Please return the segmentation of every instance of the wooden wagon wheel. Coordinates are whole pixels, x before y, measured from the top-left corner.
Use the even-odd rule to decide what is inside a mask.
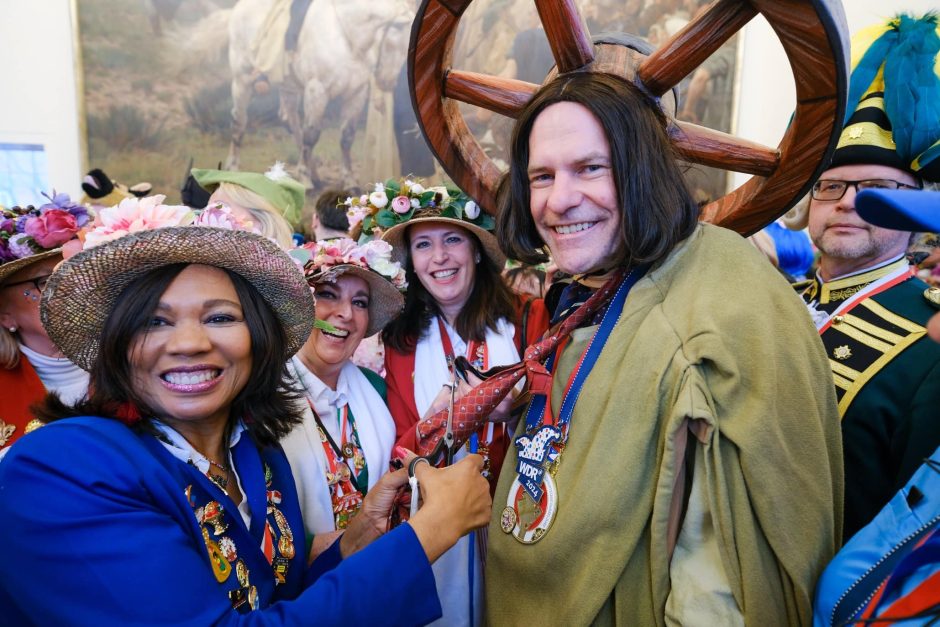
[[[847,30],[840,0],[717,0],[651,55],[643,55],[611,42],[594,44],[574,0],[534,0],[557,65],[551,74],[584,71],[612,73],[633,81],[654,98],[666,94],[760,12],[774,29],[788,57],[796,84],[797,104],[794,116],[778,147],[772,148],[712,129],[672,119],[669,134],[682,157],[690,162],[755,175],[742,186],[702,208],[701,219],[750,235],[781,215],[802,197],[828,161],[842,127],[847,79]],[[539,87],[531,83],[452,69],[451,60],[458,23],[472,0],[423,0],[414,22],[408,56],[409,79],[412,98],[422,132],[447,173],[486,210],[494,212],[496,186],[501,173],[474,138],[458,108],[458,100],[515,118]]]

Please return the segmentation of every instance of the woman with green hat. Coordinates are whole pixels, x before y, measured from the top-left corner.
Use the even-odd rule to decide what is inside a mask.
[[[305,198],[305,187],[287,174],[279,161],[265,173],[202,169],[192,169],[192,175],[199,185],[211,193],[208,206],[219,204],[229,207],[239,220],[251,222],[261,234],[274,240],[282,248],[288,251],[293,245],[292,233],[299,221]]]
[[[376,184],[370,195],[348,200],[351,223],[361,221],[362,232],[374,234],[376,227],[382,230],[382,239],[393,247],[394,257],[405,268],[408,285],[403,313],[386,327],[384,334],[389,407],[397,427],[398,445],[414,451],[416,426],[421,418],[447,407],[455,377],[452,365],[457,357],[465,357],[476,370],[517,363],[524,349],[547,328],[548,316],[542,300],[531,301],[525,325],[522,321],[523,302],[511,293],[500,276],[505,260],[492,232],[494,220],[461,191],[444,187],[425,188],[418,180],[406,179]],[[441,625],[477,625],[482,619],[481,579],[483,542],[470,537],[461,541],[433,567],[444,614]],[[466,449],[455,452],[455,460],[477,451],[484,456],[484,473],[492,482],[497,479],[509,439],[508,404],[473,436]]]

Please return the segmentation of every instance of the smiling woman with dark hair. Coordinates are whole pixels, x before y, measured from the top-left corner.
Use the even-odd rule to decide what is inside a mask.
[[[135,232],[110,240],[88,234],[84,251],[65,261],[49,280],[40,311],[49,335],[67,356],[91,373],[92,389],[88,399],[71,406],[52,399],[40,411],[51,423],[21,439],[0,463],[0,535],[8,539],[0,565],[0,607],[10,624],[226,624],[238,621],[281,623],[423,624],[441,614],[429,565],[462,535],[486,522],[490,503],[478,456],[445,471],[417,466],[424,505],[409,522],[385,534],[395,494],[408,481],[404,471],[387,474],[371,490],[345,533],[310,564],[304,546],[301,512],[290,466],[277,441],[300,419],[298,397],[284,365],[311,332],[314,305],[309,288],[294,262],[269,239],[236,229],[239,225],[230,213],[208,211],[196,218],[185,208],[168,208],[160,214],[178,217],[177,225]],[[362,590],[368,590],[371,603],[362,603]]]

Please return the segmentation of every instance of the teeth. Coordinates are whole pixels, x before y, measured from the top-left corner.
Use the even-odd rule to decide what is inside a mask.
[[[433,277],[439,279],[448,278],[454,275],[459,271],[456,269],[450,269],[452,270],[447,270],[435,272],[431,273]]]
[[[347,337],[349,334],[348,330],[341,329],[337,329],[337,333],[332,333],[327,331],[323,331],[324,334],[336,337],[343,338]]]
[[[569,234],[579,232],[587,229],[593,226],[596,222],[585,222],[572,225],[559,226],[555,227],[556,232],[560,234]]]
[[[168,382],[175,385],[193,385],[209,381],[218,376],[219,371],[213,370],[205,370],[207,371],[189,372],[175,372],[167,373],[162,377]]]

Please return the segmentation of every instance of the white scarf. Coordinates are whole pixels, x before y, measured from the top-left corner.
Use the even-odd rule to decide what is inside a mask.
[[[476,625],[482,624],[482,564],[478,550],[474,555],[474,580],[472,588],[468,580],[470,543],[473,534],[460,539],[457,544],[446,552],[432,565],[437,589],[444,616],[430,625],[437,627],[461,627],[469,625],[468,609],[472,590]],[[433,320],[425,336],[418,341],[415,352],[414,386],[416,406],[419,416],[423,416],[444,385],[451,381],[438,324]],[[488,358],[487,368],[517,363],[520,359],[514,340],[514,325],[502,318],[497,324],[497,331],[487,329],[485,339]],[[451,341],[455,356],[466,355],[467,344],[445,320],[444,327]],[[455,460],[463,459],[467,454],[465,446],[455,453]]]
[[[340,442],[341,436],[336,419],[337,409],[347,402],[354,419],[367,464],[370,489],[387,472],[396,433],[393,420],[382,398],[358,367],[347,360],[340,373],[335,392],[331,390],[295,356],[287,365],[296,380],[301,383],[331,437]],[[304,420],[280,441],[291,466],[300,501],[306,535],[335,531],[335,525],[329,488],[325,476],[328,464],[314,416],[308,404],[304,400]]]
[[[44,355],[33,350],[23,344],[19,344],[19,348],[23,356],[27,358],[44,386],[48,392],[56,392],[64,403],[70,405],[82,399],[86,396],[90,374],[65,358],[57,358]]]
[[[451,381],[438,324],[432,321],[425,335],[417,343],[415,354],[415,369],[414,380],[416,408],[419,416],[423,416],[444,385]],[[514,324],[504,319],[500,319],[497,324],[497,330],[487,329],[485,339],[488,356],[488,368],[516,363],[521,360],[514,339]],[[445,320],[444,325],[456,356],[465,355],[467,350],[467,344]]]

